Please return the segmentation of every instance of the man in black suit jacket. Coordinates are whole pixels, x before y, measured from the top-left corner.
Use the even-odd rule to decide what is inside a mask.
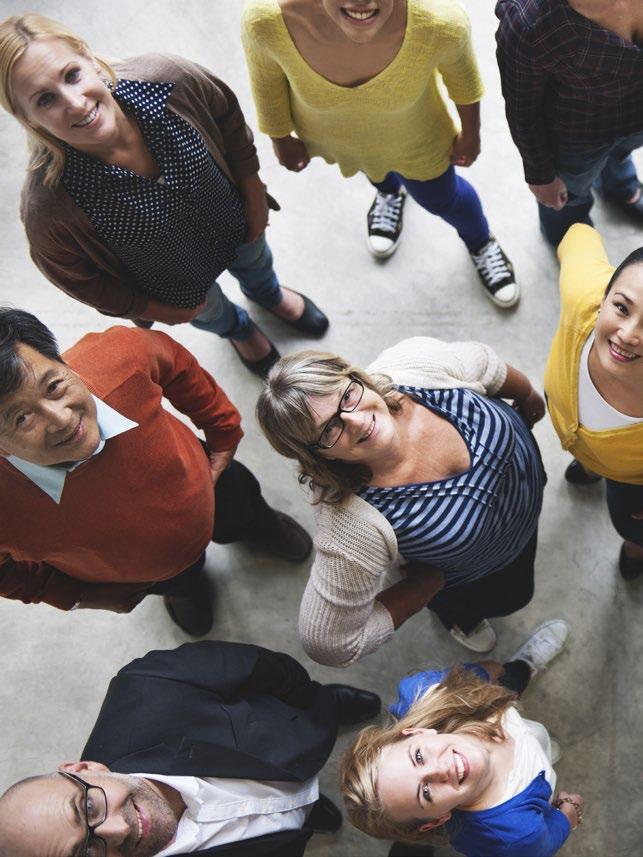
[[[319,685],[292,657],[251,645],[207,641],[183,645],[174,651],[153,651],[122,669],[112,681],[80,761],[63,763],[57,772],[23,780],[10,788],[0,800],[0,857],[152,857],[156,855],[224,855],[228,857],[300,857],[312,832],[337,831],[342,818],[327,798],[318,799],[317,775],[333,749],[338,724],[359,722],[377,715],[381,703],[376,695],[342,685]]]

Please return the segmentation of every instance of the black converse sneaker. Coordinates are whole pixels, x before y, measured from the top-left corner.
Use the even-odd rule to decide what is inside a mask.
[[[518,302],[520,295],[519,287],[515,280],[513,266],[495,238],[491,235],[488,242],[470,255],[489,298],[497,305],[504,308],[510,308]]]
[[[403,210],[407,192],[403,186],[396,194],[388,194],[378,191],[367,216],[367,222],[368,234],[367,241],[370,252],[378,258],[387,258],[395,252],[400,241],[403,222]]]

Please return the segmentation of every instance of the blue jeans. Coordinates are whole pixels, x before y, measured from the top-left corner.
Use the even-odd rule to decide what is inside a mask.
[[[481,203],[477,193],[471,184],[456,173],[454,167],[450,166],[442,175],[434,179],[424,181],[410,180],[395,172],[389,172],[383,182],[370,182],[381,192],[390,194],[397,193],[402,185],[421,207],[440,217],[455,228],[471,253],[475,252],[488,242],[490,235],[488,224],[483,212]]]
[[[639,187],[639,182],[630,153],[643,145],[643,131],[601,145],[571,148],[567,150],[559,150],[556,157],[556,166],[559,176],[566,184],[568,191],[568,201],[562,210],[556,211],[539,203],[539,217],[543,234],[552,245],[557,246],[571,225],[578,222],[592,225],[589,213],[593,205],[592,186],[596,187],[608,201],[624,202],[631,198]]]
[[[606,496],[610,517],[615,528],[624,540],[633,542],[643,548],[643,520],[636,520],[631,517],[632,513],[643,512],[643,485],[636,485],[606,480]]]
[[[240,245],[237,249],[235,261],[227,269],[238,280],[242,292],[249,299],[269,310],[282,301],[282,292],[273,268],[273,256],[263,233],[255,242]],[[243,340],[248,338],[254,330],[254,324],[246,311],[229,300],[216,281],[210,288],[206,296],[206,309],[190,323],[199,329],[215,333],[224,338]]]

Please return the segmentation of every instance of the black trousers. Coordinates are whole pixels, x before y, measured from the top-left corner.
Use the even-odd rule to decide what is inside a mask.
[[[440,591],[427,606],[435,614],[449,631],[455,624],[467,635],[485,618],[489,618],[510,615],[528,604],[534,594],[534,563],[537,545],[537,530],[520,555],[508,566],[471,583],[459,585]]]
[[[234,459],[231,464],[220,476],[214,489],[215,501],[215,520],[211,540],[219,544],[225,544],[247,540],[258,541],[272,530],[276,523],[275,513],[263,498],[259,482],[249,469]],[[205,552],[195,562],[182,572],[171,579],[154,584],[148,591],[153,594],[166,595],[181,595],[189,592],[202,569],[205,561]]]

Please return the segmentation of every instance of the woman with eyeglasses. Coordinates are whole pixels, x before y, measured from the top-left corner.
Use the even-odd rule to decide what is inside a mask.
[[[206,69],[180,57],[149,53],[110,65],[92,53],[84,41],[62,24],[33,13],[8,18],[0,24],[0,103],[26,130],[32,155],[20,210],[33,260],[46,278],[67,294],[109,316],[137,319],[143,327],[157,321],[169,324],[187,323],[229,339],[245,366],[262,377],[280,354],[244,311],[225,296],[215,279],[227,268],[237,279],[245,295],[300,331],[310,335],[323,335],[329,323],[324,314],[302,294],[281,287],[274,271],[271,251],[265,240],[269,198],[258,174],[259,165],[252,137],[233,91]]]
[[[307,653],[319,663],[346,667],[384,644],[405,620],[427,605],[456,640],[473,651],[490,651],[497,639],[488,618],[509,615],[527,604],[533,595],[537,528],[546,476],[530,427],[544,415],[544,402],[525,375],[502,361],[489,346],[474,342],[449,343],[417,336],[384,351],[366,371],[333,354],[307,351],[285,356],[272,369],[257,404],[257,419],[275,450],[299,463],[300,479],[313,489],[318,521],[317,552],[300,611],[300,634]],[[405,561],[400,579],[395,580],[397,560]]]

